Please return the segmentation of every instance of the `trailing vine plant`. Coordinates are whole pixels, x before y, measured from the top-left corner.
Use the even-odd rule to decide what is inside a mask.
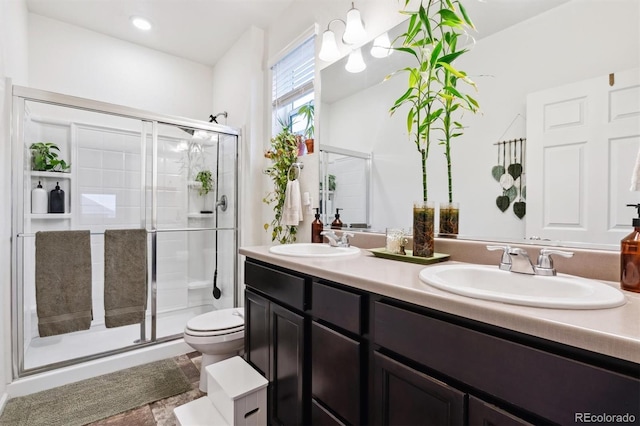
[[[298,142],[295,134],[293,134],[289,124],[280,121],[281,131],[270,140],[271,145],[269,150],[265,152],[265,156],[272,161],[272,165],[264,171],[271,179],[273,183],[273,189],[262,201],[269,205],[273,205],[274,219],[269,223],[264,223],[264,229],[267,230],[271,227],[271,241],[277,241],[282,244],[292,243],[296,241],[297,226],[283,225],[281,223],[285,199],[285,195],[288,179],[288,174],[292,164],[296,162],[298,151]]]
[[[460,123],[452,120],[452,114],[461,107],[476,111],[478,102],[458,90],[457,85],[459,79],[474,87],[475,85],[464,72],[454,68],[453,61],[469,50],[465,49],[457,50],[458,35],[474,25],[459,0],[422,0],[417,11],[407,10],[410,0],[404,0],[404,9],[400,12],[410,17],[407,30],[393,41],[393,49],[410,55],[414,60],[413,66],[403,68],[390,75],[387,79],[399,73],[408,73],[408,88],[395,102],[389,111],[392,115],[400,108],[406,105],[408,109],[406,121],[408,136],[413,140],[420,155],[422,174],[422,198],[425,203],[428,199],[428,186],[427,163],[431,143],[436,137],[434,132],[439,132],[443,135],[440,139],[445,146],[445,154],[450,167],[450,145],[451,139],[460,135],[462,127]]]

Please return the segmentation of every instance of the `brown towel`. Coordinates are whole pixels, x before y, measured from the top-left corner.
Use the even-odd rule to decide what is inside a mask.
[[[36,298],[39,333],[41,337],[49,336],[89,329],[92,321],[91,245],[90,240],[90,231],[57,231],[37,232],[35,240],[36,252],[35,272],[36,288]]]
[[[147,300],[147,233],[145,229],[129,229],[125,230],[106,230],[104,237],[104,294],[105,324],[107,328],[116,327],[140,323],[144,320]]]

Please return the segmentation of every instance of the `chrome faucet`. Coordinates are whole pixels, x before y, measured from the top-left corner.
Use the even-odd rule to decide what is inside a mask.
[[[326,236],[329,241],[329,245],[333,247],[349,247],[350,245],[348,238],[354,236],[354,234],[349,232],[343,232],[339,238],[332,229],[328,231],[322,231],[320,235]]]
[[[487,246],[487,250],[502,250],[503,252],[499,266],[499,269],[518,273],[547,276],[555,276],[557,272],[553,265],[553,260],[550,255],[557,255],[568,258],[573,256],[572,252],[549,249],[541,249],[537,261],[537,265],[533,263],[526,250],[515,247],[514,248],[508,246]]]

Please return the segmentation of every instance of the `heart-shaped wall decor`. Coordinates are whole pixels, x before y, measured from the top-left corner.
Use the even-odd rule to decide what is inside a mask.
[[[496,204],[499,209],[503,212],[505,212],[508,208],[510,204],[509,196],[505,195],[501,195],[503,196],[498,196],[496,199]]]
[[[517,201],[519,202],[515,202],[513,206],[513,210],[516,216],[520,219],[521,219],[525,216],[526,212],[526,203],[522,201]]]

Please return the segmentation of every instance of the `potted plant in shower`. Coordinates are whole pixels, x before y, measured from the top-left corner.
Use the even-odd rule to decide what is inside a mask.
[[[434,203],[428,199],[428,182],[427,163],[432,141],[437,140],[437,133],[443,131],[447,99],[456,99],[463,96],[447,79],[447,75],[453,75],[466,83],[473,85],[472,81],[461,71],[454,68],[453,61],[468,50],[455,49],[458,33],[474,26],[459,0],[421,0],[418,10],[407,10],[411,1],[405,0],[405,8],[401,13],[409,16],[408,29],[394,40],[392,49],[408,54],[413,59],[413,64],[397,71],[386,78],[402,73],[408,74],[408,88],[395,102],[389,112],[393,114],[401,108],[408,107],[406,121],[408,135],[415,145],[420,157],[422,185],[422,198],[413,205],[413,256],[430,257],[434,254]],[[451,107],[451,113],[458,108]]]
[[[203,206],[200,213],[205,214],[213,214],[213,207],[210,202],[210,196],[207,195],[213,191],[213,179],[211,170],[200,170],[196,175],[195,180],[199,185],[198,192],[199,196],[203,197]]]
[[[273,205],[274,217],[270,224],[265,222],[264,227],[265,231],[272,227],[271,238],[272,241],[277,241],[282,244],[292,243],[296,241],[297,226],[282,225],[284,205],[285,203],[285,194],[289,177],[289,172],[293,164],[297,161],[298,147],[296,136],[291,130],[291,125],[280,120],[279,123],[281,130],[270,141],[270,148],[265,153],[265,157],[271,160],[272,164],[264,171],[271,179],[273,183],[273,189],[262,201],[267,204]]]
[[[59,158],[60,149],[56,144],[49,142],[37,142],[31,144],[29,148],[31,152],[32,170],[37,171],[64,172],[68,172],[71,164],[67,164],[65,160]]]

